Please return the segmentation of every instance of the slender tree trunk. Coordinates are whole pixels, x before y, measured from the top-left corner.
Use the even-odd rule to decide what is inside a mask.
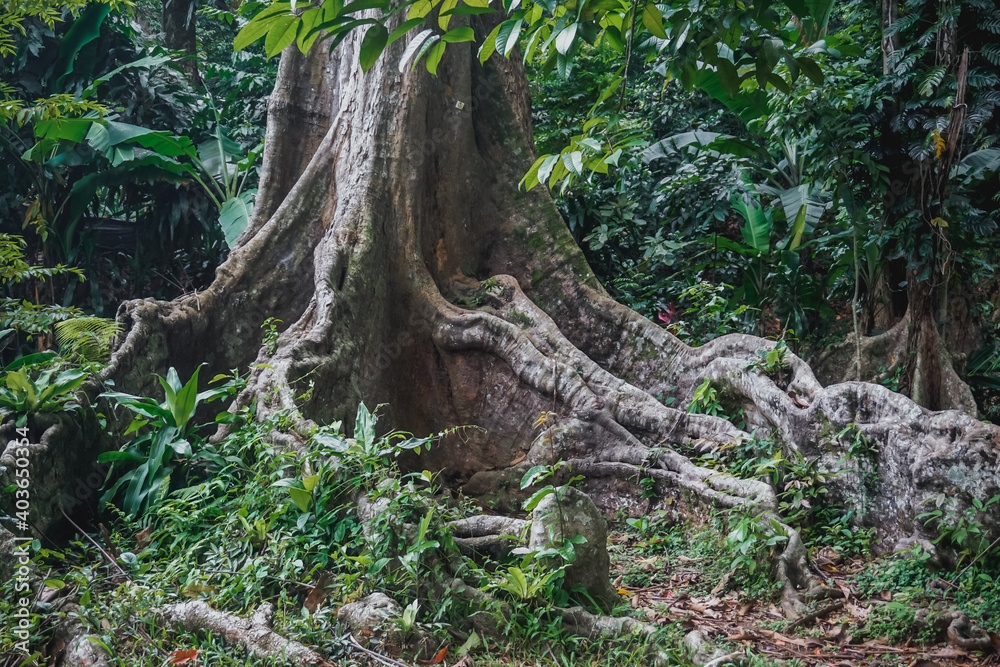
[[[188,75],[193,83],[200,86],[201,80],[197,62],[197,43],[196,22],[197,0],[162,0],[162,27],[164,34],[164,44],[167,49],[183,52],[187,56],[181,63],[184,70]]]

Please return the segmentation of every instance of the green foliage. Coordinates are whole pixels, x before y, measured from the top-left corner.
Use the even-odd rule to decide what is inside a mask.
[[[509,567],[504,571],[498,571],[496,576],[492,578],[486,586],[487,590],[495,590],[504,592],[513,600],[522,603],[534,602],[551,599],[554,579],[560,575],[565,566],[558,568],[553,568],[536,560],[536,552],[528,552],[518,565]]]
[[[77,317],[59,322],[54,325],[55,338],[63,355],[72,358],[77,358],[87,361],[99,361],[108,355],[116,339],[121,335],[123,328],[121,324],[109,319],[91,317]]]
[[[743,332],[749,329],[745,319],[750,309],[744,304],[733,307],[729,300],[724,295],[732,292],[732,287],[726,284],[714,285],[704,280],[682,291],[674,311],[679,312],[676,323],[672,322],[666,327],[684,342],[695,345],[704,343],[726,334]]]
[[[756,354],[758,358],[747,363],[746,368],[756,370],[772,378],[780,387],[785,385],[784,371],[788,368],[789,364],[787,358],[788,350],[785,340],[781,338],[770,350],[757,350]]]
[[[687,412],[697,414],[706,414],[714,416],[724,416],[725,410],[719,401],[718,392],[712,385],[710,378],[705,378],[701,385],[696,388],[693,396],[688,406]]]
[[[31,372],[52,362],[56,355],[42,353],[21,358],[4,368],[4,385],[0,387],[0,408],[16,415],[16,426],[22,428],[26,426],[28,416],[39,412],[58,412],[78,410],[82,407],[75,400],[75,393],[87,379],[87,374],[79,369],[63,369],[57,366],[40,370],[36,374]]]
[[[181,384],[177,371],[172,367],[165,378],[158,378],[166,396],[163,402],[119,392],[105,392],[101,397],[113,400],[136,415],[124,435],[144,431],[120,451],[101,454],[97,461],[114,463],[109,479],[119,474],[116,481],[102,496],[101,505],[111,502],[121,495],[121,509],[130,517],[138,519],[159,503],[170,488],[175,469],[182,465],[186,465],[199,456],[202,443],[190,422],[200,405],[235,394],[240,384],[238,378],[233,378],[216,388],[201,392],[197,391],[199,367],[185,384]],[[222,413],[215,422],[231,421],[230,413]],[[122,474],[121,468],[127,466],[131,468]]]
[[[282,321],[273,317],[267,317],[261,325],[261,329],[263,332],[262,344],[269,356],[273,356],[277,350],[277,342],[280,336],[280,333],[277,328]]]
[[[9,294],[17,285],[34,281],[42,281],[60,276],[70,276],[83,280],[82,272],[78,269],[60,265],[49,267],[28,264],[25,254],[26,243],[22,237],[0,232],[0,289]],[[76,316],[80,314],[77,309],[39,304],[4,296],[0,300],[0,339],[13,332],[19,332],[33,336],[41,335],[50,332],[54,324]]]
[[[771,575],[766,571],[767,564],[773,562],[776,550],[782,549],[789,539],[787,532],[777,520],[760,515],[755,516],[743,515],[734,518],[735,523],[726,538],[726,546],[734,556],[729,569],[736,572],[743,571],[752,581],[763,567],[764,571],[763,575],[765,586]]]
[[[249,1],[233,11],[204,7],[198,16],[199,62],[204,88],[197,87],[168,52],[155,43],[161,7],[142,1],[136,8],[94,3],[75,18],[67,11],[53,29],[32,18],[15,37],[17,54],[4,60],[9,99],[0,129],[0,153],[10,187],[0,193],[0,222],[5,230],[25,226],[38,234],[28,240],[49,266],[59,261],[81,266],[90,279],[89,290],[73,289],[59,281],[42,296],[50,304],[74,304],[100,317],[121,300],[151,295],[166,299],[201,288],[210,280],[228,242],[233,243],[251,214],[267,99],[277,69],[254,50],[234,55],[229,44],[243,13],[255,11],[261,4]],[[182,155],[168,140],[187,137],[191,141]],[[222,225],[205,224],[214,214]]]
[[[38,19],[51,30],[57,22],[62,21],[67,11],[75,17],[88,5],[89,0],[20,0],[16,3],[7,3],[0,10],[0,57],[8,57],[15,53],[17,44],[15,34],[25,32],[24,22],[29,19]],[[80,47],[73,45],[67,55],[68,62],[78,52]],[[93,37],[81,34],[77,39],[84,43]],[[100,0],[112,7],[118,6],[114,0]],[[109,7],[98,4],[98,10],[107,13]]]
[[[944,494],[939,494],[926,502],[935,508],[920,514],[915,518],[938,535],[934,543],[953,548],[958,556],[958,565],[962,565],[981,558],[991,551],[997,544],[991,540],[987,524],[992,513],[987,510],[1000,500],[1000,495],[994,496],[985,501],[972,497],[970,506],[963,512],[958,512],[954,506],[954,498],[950,498]]]

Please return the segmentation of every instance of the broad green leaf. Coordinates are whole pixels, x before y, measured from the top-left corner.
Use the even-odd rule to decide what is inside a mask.
[[[112,461],[128,461],[132,463],[141,463],[147,459],[143,456],[140,456],[131,452],[105,452],[97,456],[97,463],[109,463]]]
[[[652,34],[661,39],[667,39],[668,37],[664,29],[662,15],[659,9],[654,2],[650,1],[646,3],[642,16],[642,23]]]
[[[176,394],[175,403],[168,406],[172,413],[175,423],[178,428],[183,429],[184,427],[193,416],[197,405],[197,389],[198,375],[202,366],[198,366],[188,381]]]
[[[62,85],[65,78],[74,71],[74,61],[77,55],[84,46],[100,36],[102,24],[111,10],[111,5],[104,3],[92,3],[82,11],[65,34],[59,41],[59,57],[53,68],[53,72],[61,74],[55,84],[56,91],[63,91]]]
[[[425,29],[419,33],[409,42],[400,59],[399,66],[399,72],[404,73],[410,60],[413,59],[424,44],[426,40],[432,36],[434,32],[432,29]]]
[[[555,40],[555,45],[558,52],[562,54],[567,54],[573,45],[579,24],[575,23],[572,23],[559,32]]]
[[[437,75],[437,68],[444,54],[446,45],[443,41],[439,41],[433,45],[428,54],[426,65],[428,71],[433,75]]]
[[[506,58],[516,46],[518,41],[520,28],[523,22],[522,18],[514,20],[507,20],[500,24],[500,28],[496,37],[496,50],[501,53]]]
[[[807,206],[803,205],[794,219],[791,231],[791,236],[786,250],[795,251],[801,243],[801,239],[805,228]]]
[[[66,118],[62,117],[41,121],[36,124],[34,130],[36,138],[45,139],[66,140],[75,143],[81,143],[94,123],[101,122],[96,118]]]
[[[363,71],[366,72],[370,70],[382,53],[388,42],[388,32],[384,25],[377,23],[366,32],[361,44],[360,51],[360,63]]]
[[[372,9],[378,9],[384,12],[388,9],[388,0],[355,0],[343,7],[342,14],[351,14]]]
[[[181,383],[179,375],[177,371],[174,367],[169,367],[165,381],[170,389],[175,394],[183,388],[183,383]]]
[[[388,36],[387,44],[391,44],[399,38],[406,34],[408,31],[424,22],[424,18],[416,18],[404,22]]]
[[[436,3],[434,0],[416,0],[410,8],[406,17],[410,20],[417,18],[424,18],[430,13]]]
[[[804,57],[800,57],[795,59],[802,73],[816,85],[823,85],[825,78],[821,69],[812,58]]]
[[[473,29],[469,27],[460,27],[448,31],[442,38],[442,42],[453,43],[468,42],[476,40]]]
[[[312,495],[311,491],[299,488],[292,487],[287,487],[293,503],[303,512],[308,512]]]
[[[526,511],[533,511],[541,501],[543,499],[549,495],[555,493],[555,489],[551,486],[546,486],[535,493],[524,502],[523,509]]]
[[[49,352],[43,353],[34,353],[23,356],[15,360],[3,368],[1,372],[10,372],[26,366],[41,364],[46,363],[56,358],[59,355]]]
[[[438,24],[442,31],[447,31],[450,23],[451,18],[450,14],[457,6],[458,0],[443,0],[439,8],[438,15]]]
[[[272,24],[266,35],[264,46],[267,57],[273,57],[277,55],[293,42],[296,38],[299,20],[298,16],[281,16]]]
[[[230,159],[242,157],[242,152],[239,145],[227,136],[221,126],[217,125],[213,132],[213,138],[199,144],[197,151],[197,155],[202,164],[207,175],[221,183],[227,183],[235,174],[237,169],[236,164],[237,160]]]
[[[534,484],[546,469],[546,466],[541,465],[537,465],[530,468],[522,477],[520,488],[523,490]]]
[[[64,371],[51,383],[42,391],[39,397],[39,403],[43,404],[52,397],[59,395],[67,394],[77,390],[86,380],[87,374],[80,370],[72,369]]]
[[[296,41],[299,49],[302,53],[307,53],[310,49],[315,41],[320,37],[320,31],[312,30],[322,19],[324,15],[323,9],[319,7],[314,7],[302,13],[299,25],[297,31]]]
[[[255,192],[247,191],[224,202],[219,214],[219,223],[224,234],[226,243],[229,248],[233,249],[238,238],[247,227],[252,216],[254,205]]]
[[[478,54],[478,58],[481,64],[484,64],[489,57],[496,51],[496,45],[500,29],[503,24],[501,23],[494,27],[482,44]]]
[[[756,251],[762,253],[767,253],[770,248],[771,222],[765,215],[762,209],[754,203],[747,203],[741,195],[733,198],[733,205],[743,217],[746,223],[741,229],[745,242]]]
[[[359,441],[363,441],[369,445],[375,441],[375,420],[363,402],[359,404],[356,416],[354,434],[354,438]]]
[[[542,183],[546,182],[549,178],[554,167],[559,160],[559,155],[549,155],[544,157],[538,169],[538,181]]]
[[[570,151],[572,152],[563,153],[561,157],[563,163],[569,171],[575,175],[582,175],[583,166],[582,151]]]
[[[549,156],[543,156],[536,159],[532,166],[521,180],[519,183],[519,188],[523,188],[526,190],[530,190],[539,183],[538,173],[541,163]]]
[[[448,11],[445,15],[447,16],[460,15],[479,15],[494,12],[491,8],[486,7],[486,8],[462,6],[458,6]]]
[[[723,58],[719,58],[715,63],[720,79],[724,87],[731,97],[735,97],[739,93],[740,87],[740,78],[737,70],[734,64],[727,59]]]
[[[257,16],[241,29],[235,38],[233,47],[236,52],[244,49],[251,44],[268,34],[271,28],[286,12],[290,12],[290,6],[286,3],[278,3],[286,6],[277,11],[264,12]],[[275,10],[279,9],[277,4],[270,9]]]

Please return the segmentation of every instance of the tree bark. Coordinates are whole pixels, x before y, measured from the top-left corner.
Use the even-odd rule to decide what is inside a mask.
[[[486,430],[446,441],[421,457],[418,466],[445,470],[445,477],[471,495],[509,497],[527,466],[566,459],[600,508],[640,512],[641,478],[651,477],[661,499],[675,498],[683,508],[746,506],[770,514],[778,509],[774,489],[762,481],[744,480],[696,466],[685,453],[750,437],[726,419],[684,412],[697,386],[707,377],[753,430],[832,469],[840,466],[849,443],[837,434],[850,426],[869,439],[878,484],[861,484],[859,472],[841,474],[828,485],[841,500],[862,509],[864,523],[877,526],[888,550],[896,538],[922,530],[915,518],[929,498],[945,493],[957,511],[1000,492],[996,462],[1000,430],[960,412],[930,412],[880,386],[851,382],[823,388],[803,361],[789,354],[789,370],[779,384],[748,363],[775,343],[746,335],[728,335],[696,349],[607,297],[545,191],[519,192],[516,185],[533,160],[528,91],[521,64],[494,57],[481,67],[470,44],[450,45],[435,78],[418,66],[400,75],[397,65],[405,40],[394,43],[366,75],[357,66],[361,34],[347,39],[331,57],[320,47],[305,57],[286,50],[271,105],[266,163],[256,218],[207,291],[171,302],[131,301],[118,312],[128,331],[108,370],[120,390],[156,395],[155,375],[175,365],[184,377],[204,362],[212,373],[251,366],[252,375],[239,403],[256,401],[258,419],[285,410],[295,427],[274,439],[284,447],[300,447],[314,422],[350,421],[358,402],[387,403],[391,423],[419,433],[473,423]],[[777,567],[793,593],[809,587],[805,550],[794,531]],[[259,345],[261,323],[269,316],[280,319],[284,327],[273,351]],[[551,412],[546,438],[537,438],[532,424],[542,412]],[[472,22],[482,36],[490,26]]]
[[[182,67],[194,84],[201,85],[201,79],[197,62],[196,12],[197,8],[197,0],[162,0],[162,7],[161,18],[164,35],[164,44],[167,49],[183,52],[187,56],[181,63]]]

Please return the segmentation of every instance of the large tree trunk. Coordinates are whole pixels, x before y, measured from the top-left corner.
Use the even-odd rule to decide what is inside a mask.
[[[420,459],[422,468],[441,469],[468,493],[506,495],[529,465],[564,458],[601,508],[639,510],[640,478],[653,477],[662,498],[675,497],[686,507],[755,505],[761,511],[776,510],[775,491],[764,482],[741,480],[696,466],[682,453],[748,436],[727,420],[683,411],[697,386],[708,377],[760,436],[771,435],[787,448],[836,466],[846,447],[836,435],[851,423],[877,446],[878,485],[859,484],[857,472],[837,477],[839,496],[867,511],[864,519],[890,541],[921,529],[913,520],[929,497],[945,492],[958,508],[1000,492],[996,463],[1000,431],[959,412],[931,413],[883,387],[854,382],[822,388],[806,364],[794,357],[781,385],[747,364],[773,342],[744,335],[726,336],[699,348],[690,348],[656,325],[610,299],[595,278],[546,191],[519,192],[516,185],[533,160],[528,87],[520,64],[494,57],[481,68],[470,44],[451,45],[435,79],[419,67],[401,76],[396,65],[404,44],[397,42],[366,75],[357,66],[360,35],[354,35],[329,58],[321,47],[306,57],[286,50],[271,105],[259,214],[208,290],[167,303],[147,300],[124,303],[118,315],[129,329],[110,370],[121,390],[156,393],[154,376],[173,364],[185,375],[205,361],[213,373],[252,365],[253,374],[240,402],[257,401],[259,418],[287,409],[299,434],[275,435],[285,446],[296,447],[312,422],[350,419],[358,402],[387,403],[392,423],[420,433],[470,423],[486,430],[446,441]],[[778,566],[787,580],[805,586],[805,551],[795,538]],[[281,319],[284,327],[273,355],[259,345],[261,324],[267,316]],[[532,423],[543,411],[555,412],[548,439],[537,438]],[[667,408],[656,396],[678,399]]]

